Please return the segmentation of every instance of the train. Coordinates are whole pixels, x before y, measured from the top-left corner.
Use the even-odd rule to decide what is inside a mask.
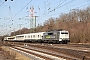
[[[4,41],[9,41],[20,42],[24,41],[22,42],[31,42],[44,43],[59,43],[66,44],[70,42],[69,35],[69,31],[65,30],[61,30],[59,31],[55,30],[55,31],[41,32],[34,33],[22,34],[14,36],[6,37],[5,36]]]

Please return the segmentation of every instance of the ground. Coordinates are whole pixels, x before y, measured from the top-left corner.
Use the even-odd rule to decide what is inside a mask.
[[[4,54],[2,50],[0,48],[0,60],[11,60],[7,58],[2,54]]]
[[[31,60],[31,59],[22,54],[12,50],[8,47],[4,46],[0,46],[0,60]]]

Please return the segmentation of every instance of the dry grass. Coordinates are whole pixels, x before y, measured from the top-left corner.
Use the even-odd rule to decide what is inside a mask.
[[[15,60],[31,60],[31,59],[25,56],[24,55],[10,49],[10,48],[3,46],[1,47],[4,52],[4,56],[8,59]]]

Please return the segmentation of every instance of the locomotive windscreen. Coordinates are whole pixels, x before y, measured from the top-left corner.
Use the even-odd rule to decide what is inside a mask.
[[[68,34],[68,32],[61,32],[61,34]]]

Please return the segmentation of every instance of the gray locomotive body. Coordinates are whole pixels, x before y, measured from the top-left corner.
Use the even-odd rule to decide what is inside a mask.
[[[67,31],[61,30],[63,31],[53,31],[47,32],[43,34],[43,40],[44,42],[53,43],[66,43],[66,45],[69,41],[70,43],[69,36],[69,32]]]

